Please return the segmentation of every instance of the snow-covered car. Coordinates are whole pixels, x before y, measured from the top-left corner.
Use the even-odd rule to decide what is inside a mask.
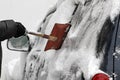
[[[59,0],[57,5],[52,8],[45,17],[43,21],[41,23],[38,29],[38,33],[41,33],[50,35],[51,32],[56,22],[57,23],[62,24],[71,23],[71,27],[60,49],[59,50],[51,49],[45,51],[45,48],[48,40],[38,37],[34,38],[34,42],[29,41],[29,39],[24,37],[20,38],[19,39],[15,41],[12,39],[8,41],[8,48],[12,50],[19,50],[26,51],[24,55],[22,54],[23,55],[18,62],[21,62],[20,66],[22,65],[20,74],[22,75],[21,78],[13,78],[14,76],[15,75],[11,74],[13,80],[111,80],[111,79],[115,80],[119,80],[120,78],[120,46],[119,39],[120,41],[120,24],[119,9],[118,5],[113,4],[111,0],[89,0]],[[24,46],[25,42],[27,44]],[[117,6],[118,8],[115,7]]]

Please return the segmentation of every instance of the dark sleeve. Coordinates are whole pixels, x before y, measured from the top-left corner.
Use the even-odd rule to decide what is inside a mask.
[[[4,20],[6,21],[1,21],[0,24],[0,41],[2,41],[6,39],[8,39],[14,36],[15,36],[15,35],[17,31],[17,29],[16,24],[17,26],[16,22],[15,22],[12,20]]]

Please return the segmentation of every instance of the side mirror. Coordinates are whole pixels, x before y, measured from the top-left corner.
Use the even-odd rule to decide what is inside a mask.
[[[28,36],[20,36],[22,37],[14,38],[15,37],[8,39],[7,43],[7,47],[9,50],[18,51],[28,52],[30,47],[30,41]]]

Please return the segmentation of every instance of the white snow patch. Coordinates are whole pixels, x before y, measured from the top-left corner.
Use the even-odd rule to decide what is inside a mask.
[[[112,5],[111,14],[110,12],[111,21],[114,21],[115,17],[117,17],[120,13],[120,0],[112,0]]]

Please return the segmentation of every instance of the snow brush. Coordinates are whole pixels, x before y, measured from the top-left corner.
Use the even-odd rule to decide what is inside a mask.
[[[52,31],[50,35],[51,36],[57,37],[58,38],[54,41],[48,40],[47,45],[46,43],[45,51],[50,50],[48,49],[53,49],[57,50],[61,48],[62,45],[69,30],[71,25],[69,23],[65,24],[62,24],[56,23],[54,26]]]
[[[47,39],[51,41],[56,41],[57,39],[57,37],[52,36],[44,34],[37,33],[33,32],[30,32],[26,31],[27,34],[29,34],[40,37]]]
[[[37,33],[33,32],[26,31],[26,33],[32,35],[40,37],[47,39],[48,39],[48,41],[45,48],[45,51],[50,49],[54,49],[57,50],[61,48],[62,44],[63,43],[66,36],[69,30],[70,26],[70,24],[60,24],[56,23],[54,26],[50,35]]]

